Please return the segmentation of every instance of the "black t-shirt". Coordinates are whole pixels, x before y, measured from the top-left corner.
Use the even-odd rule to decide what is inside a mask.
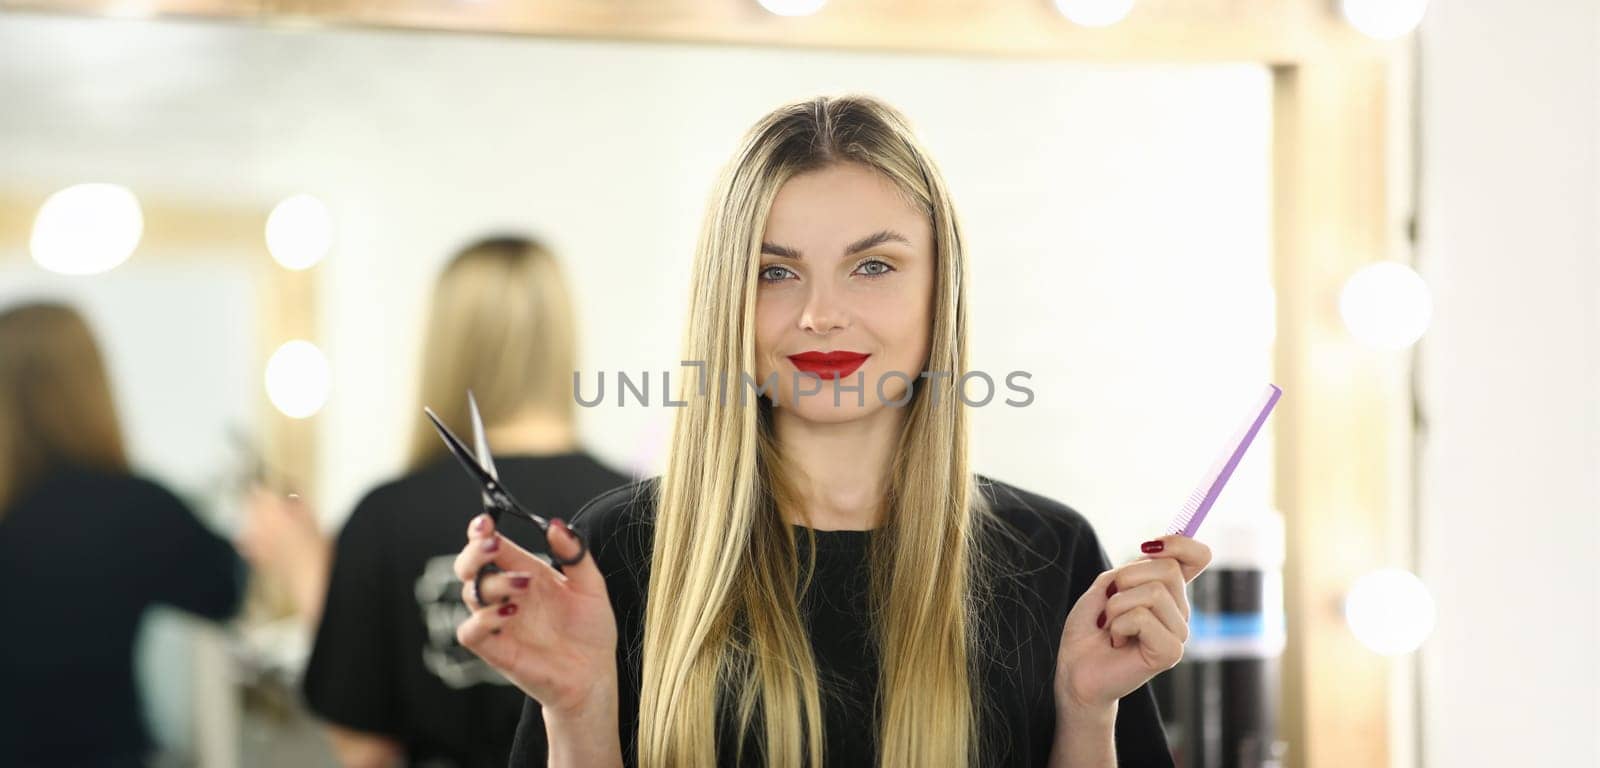
[[[350,729],[382,735],[402,743],[411,765],[504,767],[524,695],[456,641],[455,629],[468,615],[451,564],[466,540],[467,524],[483,511],[479,486],[448,453],[418,470],[372,491],[361,500],[338,536],[327,596],[303,685],[308,707],[329,722]],[[540,456],[496,456],[499,479],[520,501],[538,514],[570,520],[584,502],[629,480],[582,452]],[[533,544],[542,541],[531,524],[511,516],[501,517],[500,532],[532,551],[543,552]]]
[[[982,766],[1045,766],[1055,734],[1054,670],[1065,618],[1078,597],[1110,564],[1089,523],[1079,513],[1053,500],[980,476],[979,486],[1000,521],[1011,528],[1022,543],[991,537],[1007,573],[995,579],[985,609],[997,635],[994,646],[986,648],[979,663],[985,707],[980,729]],[[801,601],[801,615],[807,624],[824,692],[825,759],[828,765],[869,766],[876,760],[876,719],[872,703],[876,693],[878,660],[868,639],[867,576],[869,531],[816,531],[817,576]],[[613,490],[585,506],[573,523],[589,538],[618,622],[619,728],[626,765],[635,765],[644,612],[658,477]],[[1114,739],[1121,768],[1171,767],[1173,762],[1148,683],[1120,701]],[[546,738],[537,702],[527,699],[512,755],[512,766],[545,765],[547,751]],[[731,721],[724,716],[719,732],[719,763],[761,766],[758,738],[747,738],[743,760],[734,761]],[[802,528],[795,527],[803,558],[808,544]]]
[[[205,527],[182,501],[158,484],[131,475],[65,467],[38,481],[16,499],[0,516],[0,618],[7,626],[0,634],[0,766],[135,764],[150,747],[134,676],[133,645],[142,616],[151,603],[166,604],[203,617],[222,620],[236,612],[243,589],[244,566],[229,543]]]

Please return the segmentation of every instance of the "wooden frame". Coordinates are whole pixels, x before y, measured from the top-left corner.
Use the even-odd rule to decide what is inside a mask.
[[[205,208],[144,197],[141,201],[144,225],[140,251],[156,252],[250,254],[247,265],[255,275],[262,315],[256,339],[257,372],[264,372],[268,358],[279,345],[291,339],[317,339],[316,269],[294,272],[277,265],[267,252],[263,231],[270,209]],[[263,394],[259,401],[261,432],[260,437],[262,454],[298,488],[314,487],[316,479],[314,419],[290,419],[273,408]],[[16,197],[0,197],[0,249],[25,253],[32,224],[30,216],[54,190],[10,190],[5,192]],[[189,257],[166,255],[164,264]]]
[[[1129,18],[1107,29],[1086,29],[1067,22],[1044,0],[834,0],[813,18],[777,18],[751,0],[504,0],[495,3],[440,0],[144,0],[141,14],[299,25],[326,24],[676,43],[707,43],[1118,61],[1257,61],[1273,67],[1274,262],[1279,328],[1275,364],[1277,380],[1287,391],[1276,416],[1276,503],[1286,516],[1289,548],[1285,579],[1290,639],[1283,666],[1282,737],[1291,743],[1287,764],[1301,768],[1389,765],[1391,662],[1360,648],[1343,623],[1339,602],[1355,576],[1384,562],[1408,533],[1394,523],[1406,505],[1404,461],[1412,449],[1402,361],[1358,347],[1343,330],[1337,312],[1337,292],[1349,273],[1391,255],[1390,176],[1390,110],[1395,48],[1364,40],[1337,19],[1333,0],[1139,0]],[[273,323],[281,333],[309,334],[310,285],[301,275],[279,275],[283,311]],[[122,0],[0,0],[0,9],[128,15]],[[285,460],[310,459],[310,434],[291,423],[282,427]]]

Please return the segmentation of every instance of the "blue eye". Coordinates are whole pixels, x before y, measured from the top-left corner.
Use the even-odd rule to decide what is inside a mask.
[[[867,270],[861,273],[867,277],[880,277],[896,270],[881,260],[873,259],[862,263],[857,269],[858,271]],[[875,270],[868,270],[871,267],[881,267],[881,269]]]
[[[792,272],[785,267],[777,265],[771,265],[762,268],[758,274],[759,279],[765,282],[776,282],[785,279],[785,274],[792,274]]]

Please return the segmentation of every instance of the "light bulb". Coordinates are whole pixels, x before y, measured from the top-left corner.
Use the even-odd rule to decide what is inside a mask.
[[[317,264],[328,252],[333,242],[333,222],[328,207],[315,197],[308,194],[297,194],[282,201],[274,207],[267,220],[265,234],[269,252],[280,265],[292,270],[302,270]]]
[[[297,419],[309,417],[321,409],[326,402],[331,388],[331,377],[328,363],[322,352],[312,343],[302,340],[292,340],[279,347],[269,359],[265,373],[265,386],[270,401],[284,415]]]
[[[1397,262],[1381,262],[1364,267],[1348,279],[1341,293],[1339,304],[1340,312],[1347,329],[1362,342],[1381,349],[1398,350],[1411,346],[1428,330],[1433,308],[1431,293],[1425,281],[1411,268]]]
[[[1124,19],[1132,9],[1135,0],[1054,0],[1058,11],[1073,23],[1087,27],[1107,27]]]
[[[36,217],[30,240],[30,254],[40,266],[53,272],[70,275],[87,275],[105,272],[123,263],[137,247],[143,232],[143,217],[137,198],[126,188],[114,184],[86,183],[72,186],[52,194],[41,207]]]
[[[759,4],[768,11],[777,15],[789,17],[809,16],[815,14],[826,4],[826,0],[758,0]]]
[[[1346,20],[1359,31],[1375,39],[1390,40],[1409,34],[1419,26],[1427,6],[1427,0],[1342,0],[1341,9]]]
[[[1419,647],[1432,631],[1436,617],[1435,604],[1426,586],[1411,572],[1399,569],[1387,568],[1372,572],[1358,579],[1347,594],[1345,602],[1346,621],[1359,641],[1370,649],[1382,655],[1396,655],[1408,653]]]

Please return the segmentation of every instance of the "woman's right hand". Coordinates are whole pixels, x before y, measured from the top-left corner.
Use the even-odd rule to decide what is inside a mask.
[[[479,515],[469,526],[467,543],[455,560],[454,572],[463,582],[462,598],[473,614],[457,628],[457,639],[540,704],[548,725],[552,721],[591,722],[610,716],[615,734],[617,628],[604,580],[591,554],[559,571],[495,531],[494,521],[487,515]],[[553,520],[548,533],[550,547],[562,559],[575,556],[580,546],[562,520]],[[504,570],[482,578],[482,595],[474,595],[473,581],[481,567],[491,561]]]
[[[282,495],[261,485],[254,485],[245,500],[245,520],[234,540],[235,548],[260,574],[286,584],[297,614],[314,631],[317,626],[327,588],[333,555],[332,543],[322,531],[313,509],[295,494]]]

